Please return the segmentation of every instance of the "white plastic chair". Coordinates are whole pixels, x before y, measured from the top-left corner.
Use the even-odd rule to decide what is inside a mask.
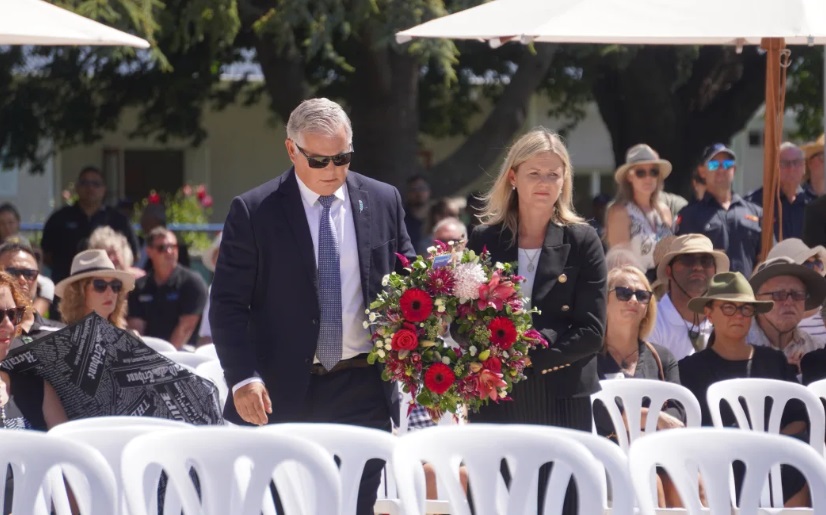
[[[141,336],[141,338],[145,344],[154,350],[158,352],[178,352],[174,345],[167,341],[163,339],[155,337],[147,336]]]
[[[65,488],[58,489],[52,488],[56,482],[62,483],[64,476],[71,489],[82,514],[109,515],[117,512],[116,479],[102,455],[92,448],[80,443],[58,439],[39,432],[21,431],[4,431],[0,444],[0,470],[6,470],[11,463],[14,479],[12,514],[48,514],[53,494],[62,493],[63,499],[55,499],[56,504],[66,505]],[[0,507],[5,502],[5,488],[0,494]]]
[[[161,354],[169,358],[175,362],[189,367],[196,370],[198,366],[211,361],[215,361],[217,359],[206,355],[180,351],[176,351],[172,352],[161,352]]]
[[[305,513],[338,514],[341,496],[337,467],[329,454],[319,445],[298,437],[248,428],[228,427],[200,427],[195,429],[159,432],[136,437],[124,448],[121,464],[121,471],[128,507],[132,515],[148,515],[154,483],[146,483],[147,477],[154,478],[164,469],[169,479],[167,488],[176,490],[185,514],[220,515],[260,515],[265,498],[270,498],[269,483],[274,480],[279,492],[289,491],[291,485],[285,484],[275,472],[283,463],[296,462],[307,470],[305,477],[313,481],[312,487],[303,492],[289,492],[294,496],[304,495],[308,509]],[[200,480],[201,501],[189,476],[190,467],[194,468]],[[249,479],[243,483],[231,479],[239,476],[239,471]]]
[[[683,406],[686,416],[686,427],[699,427],[701,423],[701,409],[698,401],[691,391],[680,385],[665,381],[645,379],[600,380],[601,391],[591,395],[592,404],[599,400],[605,407],[611,419],[620,447],[627,453],[631,443],[644,434],[653,434],[656,430],[659,415],[666,401],[677,401]],[[644,431],[640,428],[641,412],[645,398],[650,400]],[[626,429],[622,413],[615,399],[621,399],[629,425]]]
[[[771,469],[780,464],[789,464],[800,470],[809,484],[815,513],[824,513],[826,509],[826,467],[821,456],[809,446],[792,438],[776,435],[732,429],[702,428],[691,428],[678,431],[662,431],[638,440],[632,444],[629,454],[631,476],[637,496],[641,515],[652,515],[656,513],[654,500],[656,493],[652,488],[657,465],[665,468],[690,514],[700,513],[725,514],[732,513],[734,494],[729,478],[731,462],[738,461],[745,463],[747,470],[741,489],[739,515],[755,515],[764,511],[759,508],[760,496]],[[700,504],[698,478],[702,475],[709,510],[704,510]]]
[[[223,407],[225,404],[229,395],[229,389],[227,385],[223,370],[220,363],[217,359],[214,359],[198,365],[195,369],[195,373],[212,381],[217,387],[219,395],[220,406]]]
[[[82,443],[94,448],[105,458],[112,471],[116,471],[116,490],[123,515],[128,514],[120,473],[122,452],[125,445],[135,437],[158,431],[166,431],[191,428],[191,426],[182,422],[169,421],[161,419],[154,419],[162,422],[157,424],[147,423],[133,425],[119,424],[95,426],[78,424],[62,424],[50,430],[48,434],[53,437],[66,439]],[[165,506],[171,513],[176,513],[174,506],[180,505],[168,496]],[[140,419],[138,417],[121,417],[126,418]],[[180,514],[180,508],[176,512]],[[158,510],[153,510],[154,514]]]
[[[102,416],[71,420],[63,423],[52,428],[48,434],[55,435],[89,429],[113,429],[123,427],[135,427],[133,426],[179,429],[185,429],[195,427],[191,425],[181,421],[152,417],[128,416]]]
[[[203,355],[218,360],[218,355],[214,343],[209,343],[196,347],[195,354]]]
[[[391,463],[393,450],[399,438],[383,431],[355,426],[339,424],[309,423],[290,423],[265,426],[257,430],[280,434],[293,435],[307,439],[324,447],[330,455],[340,458],[339,475],[342,493],[341,515],[356,514],[359,487],[363,470],[367,461],[371,459],[378,459],[386,462],[388,470],[392,470]]]
[[[538,490],[547,486],[538,484],[539,467],[548,462],[556,463],[549,479],[544,514],[557,513],[561,506],[572,471],[579,491],[588,493],[578,496],[580,514],[592,515],[602,512],[602,502],[605,497],[603,468],[584,445],[573,439],[556,434],[535,432],[494,425],[471,424],[463,426],[437,427],[406,434],[399,439],[393,454],[393,468],[404,513],[408,515],[425,513],[425,494],[421,462],[426,461],[434,467],[440,491],[449,501],[454,515],[470,515],[469,503],[458,479],[460,463],[466,467],[476,515],[503,513],[510,515],[536,514]],[[511,475],[511,484],[506,499],[497,502],[497,498],[503,493],[499,487],[501,481],[500,466],[503,458],[507,461]]]
[[[810,383],[807,387],[808,389],[823,401],[826,401],[826,379],[821,380]],[[824,435],[820,435],[822,441],[823,439]],[[823,452],[826,453],[826,447]]]

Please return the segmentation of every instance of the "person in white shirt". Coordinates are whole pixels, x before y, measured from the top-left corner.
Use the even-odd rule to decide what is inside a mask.
[[[686,234],[673,239],[668,250],[657,265],[657,281],[666,285],[666,293],[657,304],[658,315],[655,326],[648,339],[670,350],[678,361],[685,357],[705,348],[712,328],[709,322],[703,316],[689,309],[688,304],[690,300],[703,295],[707,289],[709,280],[717,273],[729,271],[730,262],[725,253],[714,249],[709,238],[700,234]]]

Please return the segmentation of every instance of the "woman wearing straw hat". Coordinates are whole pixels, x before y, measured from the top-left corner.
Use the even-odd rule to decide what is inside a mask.
[[[707,348],[679,361],[679,371],[682,384],[694,393],[700,404],[702,415],[702,425],[711,427],[712,421],[706,397],[707,390],[711,384],[728,379],[753,377],[797,382],[795,370],[789,366],[783,353],[770,347],[755,347],[746,342],[753,316],[770,311],[775,303],[771,301],[761,301],[755,297],[751,286],[744,276],[738,272],[723,272],[715,275],[711,280],[706,294],[689,301],[689,306],[694,312],[703,314],[711,321],[713,328]],[[806,506],[808,502],[808,490],[801,474],[783,469],[783,487],[785,506]],[[797,403],[789,403],[783,413],[781,433],[795,435],[807,430],[805,407]],[[722,413],[723,424],[728,427],[737,427],[736,420],[731,410],[724,409]],[[738,485],[743,473],[742,467],[734,467]]]
[[[651,272],[648,279],[653,280],[653,271],[655,267],[653,256],[654,247],[659,240],[671,234],[672,214],[665,204],[660,201],[660,194],[664,179],[670,174],[672,167],[670,162],[660,158],[656,151],[646,144],[639,144],[630,148],[626,154],[626,162],[615,171],[615,180],[618,185],[616,201],[608,210],[606,218],[606,239],[609,249],[617,245],[629,245],[645,269]]]
[[[117,270],[105,251],[98,249],[81,251],[73,259],[70,276],[59,282],[55,288],[55,294],[62,299],[58,307],[65,324],[71,324],[94,312],[122,330],[126,327],[126,313],[127,293],[134,288],[135,280],[133,275],[125,271]]]

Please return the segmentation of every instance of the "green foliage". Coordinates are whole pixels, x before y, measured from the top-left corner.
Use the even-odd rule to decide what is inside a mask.
[[[154,190],[145,198],[135,204],[133,223],[139,223],[140,215],[148,204],[162,204],[165,208],[167,224],[204,224],[208,223],[212,208],[213,200],[202,183],[194,188],[187,184],[171,195],[164,193],[160,194]],[[208,233],[192,231],[176,231],[178,238],[183,240],[190,249],[198,251],[207,249],[212,242]]]
[[[798,129],[792,136],[796,139],[802,141],[812,141],[824,132],[824,92],[823,46],[814,47],[792,47],[792,63],[787,72],[787,87],[786,106],[795,113]]]

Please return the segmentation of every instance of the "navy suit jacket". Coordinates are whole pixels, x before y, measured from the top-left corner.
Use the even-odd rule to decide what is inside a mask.
[[[315,252],[295,173],[292,168],[280,176],[233,199],[225,224],[211,295],[210,322],[214,341],[229,387],[258,373],[267,387],[273,406],[269,423],[301,420],[319,333],[320,310]],[[364,304],[367,307],[381,289],[382,278],[398,267],[396,252],[412,258],[415,254],[405,228],[403,206],[399,192],[392,186],[349,171],[346,181],[354,219]],[[231,395],[225,407],[225,419],[241,424]],[[388,405],[392,404],[395,388],[391,383],[384,383]]]

